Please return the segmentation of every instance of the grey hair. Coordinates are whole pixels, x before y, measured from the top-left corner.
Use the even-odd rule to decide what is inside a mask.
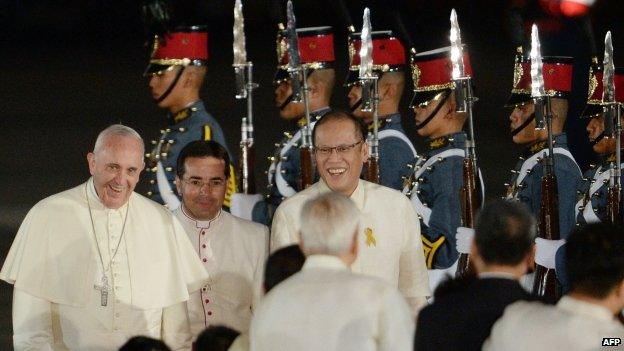
[[[306,255],[315,254],[342,255],[349,252],[351,248],[355,235],[360,231],[361,227],[360,211],[357,208],[354,202],[347,197],[338,193],[333,192],[329,192],[308,201],[304,204],[301,214],[301,228],[302,250]]]
[[[141,145],[144,145],[143,139],[141,137],[135,130],[127,126],[120,124],[113,124],[106,128],[100,132],[97,138],[94,146],[93,153],[96,154],[101,150],[107,138],[112,136],[131,137],[136,139],[140,141]]]

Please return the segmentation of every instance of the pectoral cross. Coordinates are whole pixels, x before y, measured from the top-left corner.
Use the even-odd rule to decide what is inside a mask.
[[[107,306],[108,294],[108,290],[109,288],[107,276],[104,273],[101,279],[101,285],[94,285],[94,289],[100,291],[101,297],[101,306]]]

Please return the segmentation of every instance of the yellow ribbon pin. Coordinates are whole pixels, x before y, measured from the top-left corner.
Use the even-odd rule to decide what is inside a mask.
[[[367,228],[365,229],[366,241],[366,245],[370,247],[371,246],[376,246],[376,239],[371,228]]]

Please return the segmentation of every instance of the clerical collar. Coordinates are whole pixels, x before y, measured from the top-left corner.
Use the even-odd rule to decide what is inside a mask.
[[[97,209],[101,209],[113,211],[124,211],[125,213],[125,208],[127,207],[129,200],[122,206],[120,208],[114,209],[109,208],[104,205],[96,191],[95,186],[93,179],[93,177],[89,177],[88,183],[86,187],[88,192],[88,196],[89,196],[97,201],[91,204],[100,207]]]
[[[180,208],[182,212],[189,221],[195,223],[196,228],[199,228],[206,229],[210,228],[211,224],[219,219],[220,219],[221,213],[221,209],[219,212],[213,219],[205,221],[194,219],[186,210],[184,205],[183,203],[180,207]]]
[[[169,123],[170,125],[174,125],[183,121],[190,117],[192,114],[198,110],[198,106],[194,106],[199,102],[199,100],[193,102],[189,104],[183,109],[175,113],[169,115]]]

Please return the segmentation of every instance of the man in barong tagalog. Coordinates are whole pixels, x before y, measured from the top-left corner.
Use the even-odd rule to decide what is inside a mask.
[[[166,208],[133,192],[143,167],[143,139],[132,129],[122,125],[112,125],[99,134],[93,150],[87,156],[91,178],[81,185],[42,200],[29,211],[18,232],[0,273],[0,278],[14,285],[13,298],[13,342],[15,350],[108,350],[117,349],[133,336],[140,335],[163,339],[174,350],[189,350],[191,339],[186,304],[190,294],[203,286],[208,280],[208,276],[181,225]]]

